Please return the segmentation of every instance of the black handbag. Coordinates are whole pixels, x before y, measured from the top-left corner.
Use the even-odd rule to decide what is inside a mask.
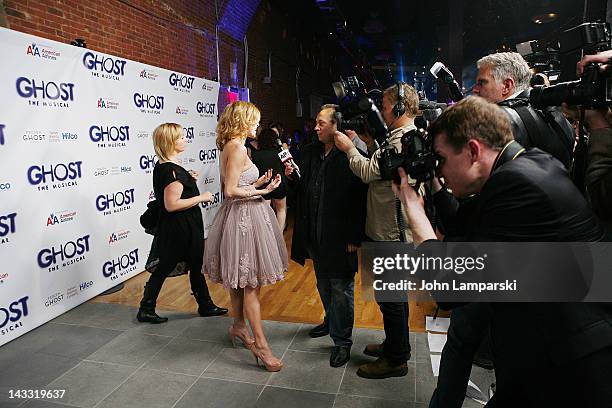
[[[159,203],[155,200],[151,200],[147,205],[147,209],[140,217],[140,223],[147,233],[154,235],[156,230],[160,214],[160,208]]]
[[[160,207],[156,199],[147,204],[147,209],[140,217],[140,223],[147,233],[154,236],[149,254],[144,268],[149,272],[152,273],[156,270],[159,260],[157,253],[157,237],[156,235],[160,212]],[[178,276],[186,274],[190,271],[187,262],[178,262],[173,271],[167,276],[169,277]]]

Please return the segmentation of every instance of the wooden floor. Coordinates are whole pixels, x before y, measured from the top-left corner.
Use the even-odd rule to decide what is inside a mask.
[[[268,320],[308,323],[320,323],[323,317],[323,308],[316,287],[316,282],[312,262],[308,261],[304,267],[290,260],[288,271],[283,281],[263,287],[260,294],[262,318]],[[167,279],[159,296],[157,306],[158,310],[169,310],[195,312],[196,304],[190,290],[188,277],[184,275]],[[382,316],[375,301],[364,301],[361,289],[361,271],[356,275],[355,290],[355,327],[383,328]],[[123,304],[137,307],[142,296],[144,284],[149,278],[149,272],[144,272],[125,282],[125,287],[120,291],[110,295],[96,297],[93,302]],[[411,331],[424,331],[425,315],[431,315],[435,309],[434,302],[421,302],[409,301],[410,315],[409,323]],[[229,295],[222,286],[208,281],[208,286],[212,297],[217,305],[230,308],[230,300]],[[284,234],[287,247],[291,248],[292,228],[288,228]]]

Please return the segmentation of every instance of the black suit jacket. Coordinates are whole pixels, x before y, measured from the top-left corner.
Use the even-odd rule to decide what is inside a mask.
[[[477,242],[531,241],[536,242],[564,241],[569,242],[581,242],[600,241],[603,237],[603,231],[586,202],[569,178],[566,170],[560,162],[539,149],[528,149],[526,153],[494,169],[479,195],[464,205],[458,206],[449,194],[441,192],[436,195],[436,201],[446,210],[447,221],[456,235],[450,239]],[[529,372],[540,373],[570,370],[585,357],[597,352],[597,356],[612,357],[612,305],[608,303],[492,303],[493,317],[491,330],[496,372],[499,381],[518,381],[527,377]],[[533,388],[547,385],[546,379],[542,379],[542,384],[532,384]],[[452,209],[458,212],[453,216]]]
[[[470,221],[467,226],[466,237],[468,241],[528,241],[551,242],[555,241],[578,242],[601,241],[604,235],[603,231],[586,202],[569,178],[564,167],[549,155],[537,149],[532,149],[518,158],[495,169],[479,195],[477,203],[470,213]],[[525,336],[519,333],[527,330],[535,335],[531,339],[542,346],[542,351],[548,354],[551,359],[559,363],[581,357],[606,346],[612,345],[612,305],[603,303],[563,304],[530,303],[522,304],[500,304],[492,304],[499,319],[495,319],[494,328],[498,335],[498,344],[514,344],[525,340]],[[590,338],[590,332],[598,338]]]

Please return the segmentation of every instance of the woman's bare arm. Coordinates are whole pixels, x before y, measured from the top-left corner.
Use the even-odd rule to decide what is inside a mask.
[[[182,199],[181,197],[183,190],[183,185],[178,181],[174,181],[166,186],[164,189],[164,206],[167,212],[173,212],[185,210],[197,205],[202,202],[207,202],[212,201],[212,194],[208,191],[194,197],[186,199]]]
[[[265,195],[277,188],[280,183],[280,174],[264,189],[256,189],[257,182],[250,186],[246,186],[238,187],[239,178],[245,165],[247,158],[246,147],[242,145],[233,143],[227,143],[223,152],[226,157],[224,176],[224,191],[225,197],[232,198],[244,198],[259,195]]]

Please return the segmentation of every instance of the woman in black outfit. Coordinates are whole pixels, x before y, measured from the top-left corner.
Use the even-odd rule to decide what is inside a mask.
[[[257,138],[256,144],[250,142],[249,150],[251,159],[260,171],[260,176],[264,174],[267,168],[273,171],[272,180],[277,174],[281,174],[281,183],[278,188],[263,197],[264,199],[272,201],[280,229],[283,231],[286,223],[287,206],[286,202],[287,190],[287,184],[284,172],[284,167],[278,156],[278,146],[276,142],[278,135],[273,129],[262,129]]]
[[[167,322],[167,318],[158,316],[155,312],[156,301],[164,281],[179,261],[186,261],[190,267],[189,275],[192,292],[198,304],[198,313],[202,316],[212,316],[226,314],[228,309],[216,307],[211,298],[204,277],[201,273],[203,260],[204,230],[199,203],[212,201],[212,194],[208,192],[200,193],[196,184],[197,174],[192,171],[188,172],[178,164],[178,155],[185,150],[186,140],[182,126],[175,123],[166,123],[157,127],[153,133],[153,143],[158,160],[153,171],[153,186],[155,195],[160,205],[160,210],[157,231],[159,263],[146,285],[137,316],[139,322],[160,323]]]

